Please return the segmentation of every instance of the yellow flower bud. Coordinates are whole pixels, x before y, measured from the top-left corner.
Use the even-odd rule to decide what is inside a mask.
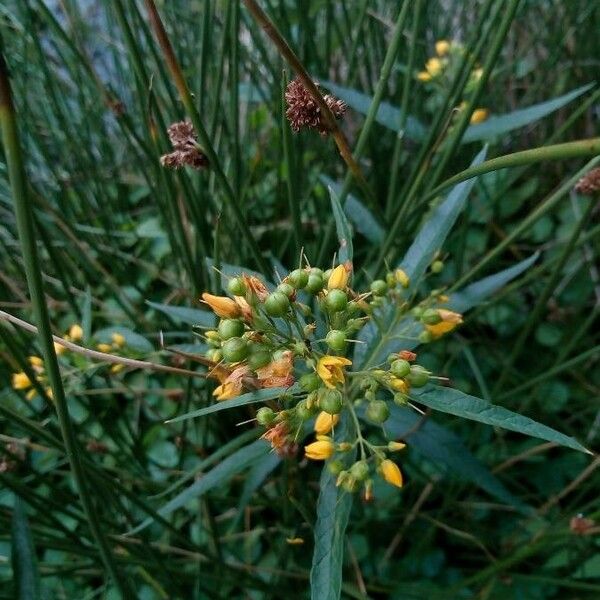
[[[37,395],[37,392],[35,388],[31,388],[26,394],[26,399],[30,401]]]
[[[386,459],[382,461],[380,467],[380,471],[385,481],[397,487],[401,488],[403,485],[403,477],[401,472],[398,466],[392,460]]]
[[[336,267],[332,271],[328,281],[328,290],[337,289],[342,289],[342,290],[346,288],[349,280],[349,273],[346,269],[344,265],[341,264]]]
[[[409,391],[410,387],[408,383],[404,379],[396,377],[392,377],[390,381],[390,387],[395,390],[407,394]]]
[[[75,324],[70,327],[68,335],[70,340],[74,342],[80,341],[83,337],[83,330],[81,326],[77,324]]]
[[[401,442],[391,441],[388,444],[388,450],[393,452],[403,450],[406,446],[406,444]]]
[[[478,124],[483,122],[487,119],[489,115],[489,111],[484,108],[478,108],[473,111],[470,120],[470,124]]]
[[[426,71],[432,76],[430,77],[435,77],[441,73],[443,68],[442,63],[439,58],[432,57],[428,59],[428,60],[425,66]]]
[[[312,460],[328,460],[333,454],[335,449],[332,439],[323,436],[316,441],[306,446],[305,447],[305,457]]]
[[[121,334],[117,332],[113,332],[111,336],[111,339],[114,345],[120,348],[124,346],[126,341],[124,336]]]
[[[426,325],[426,329],[432,334],[434,338],[438,338],[454,329],[463,322],[461,314],[444,309],[438,309],[438,313],[442,320],[438,323],[433,325]]]
[[[340,418],[339,414],[333,415],[322,410],[317,417],[314,426],[314,431],[319,435],[324,435],[329,433],[332,429],[338,423]]]
[[[45,392],[47,396],[50,400],[53,400],[54,398],[53,391],[50,387],[46,387],[45,390]]]
[[[110,353],[112,349],[112,346],[109,344],[105,343],[101,343],[97,345],[97,349],[101,352],[108,353]]]
[[[440,40],[435,43],[435,48],[436,54],[440,57],[447,55],[450,50],[451,44],[446,40]]]
[[[40,357],[36,356],[30,356],[29,358],[28,356],[28,361],[35,371],[40,372],[43,368],[43,361]]]
[[[113,364],[110,369],[111,373],[116,374],[122,371],[125,367],[125,365],[120,363],[118,364]]]
[[[396,269],[395,272],[395,277],[398,282],[402,287],[407,288],[408,288],[410,284],[410,280],[408,276],[403,269]]]
[[[432,78],[430,74],[426,71],[421,71],[417,73],[417,78],[419,81],[426,82],[430,81]]]
[[[26,373],[22,372],[17,372],[12,375],[12,385],[13,389],[18,390],[23,390],[29,388],[32,384],[29,378]]]
[[[208,304],[216,315],[222,318],[238,318],[241,314],[241,308],[235,301],[228,297],[212,295],[206,292],[202,294],[202,299],[204,303]]]
[[[290,545],[300,545],[304,544],[304,539],[300,537],[296,537],[292,538],[286,538],[286,542]]]

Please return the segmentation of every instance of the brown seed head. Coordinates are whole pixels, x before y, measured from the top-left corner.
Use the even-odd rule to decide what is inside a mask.
[[[597,167],[589,172],[581,178],[579,179],[574,188],[577,193],[584,195],[593,195],[600,192],[600,167]]]
[[[206,156],[199,147],[197,143],[197,137],[194,131],[192,123],[188,121],[182,121],[171,124],[167,130],[170,141],[173,147],[173,151],[162,156],[160,160],[162,165],[168,168],[178,168],[186,165],[196,169],[200,169],[208,166],[209,162]]]

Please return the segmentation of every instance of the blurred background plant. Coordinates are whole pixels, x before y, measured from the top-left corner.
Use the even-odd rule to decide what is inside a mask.
[[[598,73],[600,5],[593,0],[468,0],[259,2],[313,79],[349,106],[340,125],[362,175],[352,176],[333,139],[306,130],[294,135],[285,118],[284,90],[296,74],[254,18],[253,2],[173,0],[156,4],[174,53],[157,42],[153,2],[4,0],[0,6],[2,49],[9,67],[45,297],[54,333],[59,336],[78,323],[82,347],[96,349],[185,371],[195,368],[186,355],[206,352],[190,326],[212,326],[213,318],[197,308],[201,290],[220,291],[221,281],[212,266],[233,274],[243,265],[271,278],[296,266],[302,248],[312,264],[324,265],[339,247],[327,187],[334,189],[354,230],[353,255],[356,279],[366,285],[399,262],[415,235],[486,143],[488,163],[484,163],[456,226],[440,250],[444,268],[430,277],[432,286],[464,286],[541,252],[533,267],[470,313],[459,333],[419,352],[424,364],[462,390],[533,417],[597,449],[599,428],[598,311],[599,301],[597,192],[585,196],[572,191],[576,181],[596,164],[600,92],[593,81]],[[143,598],[304,598],[308,595],[320,466],[258,457],[258,429],[235,425],[255,416],[253,406],[166,425],[164,421],[212,404],[211,389],[202,379],[159,368],[110,367],[95,358],[66,351],[59,358],[81,469],[112,564]],[[399,419],[393,434],[406,438],[404,490],[376,490],[374,503],[354,502],[346,534],[332,541],[343,549],[343,598],[508,598],[599,597],[597,459],[438,413]],[[14,372],[36,380],[30,356],[41,356],[42,344],[10,316],[33,322],[4,149],[0,175],[0,339],[2,386],[0,405],[0,597],[119,598],[70,472],[70,456],[44,382],[28,399],[29,386],[14,385]],[[159,158],[172,151],[166,127],[188,117],[193,123],[209,168],[167,170]],[[440,88],[418,77],[441,39],[464,48]],[[334,598],[337,593],[313,580],[313,598]],[[490,111],[480,123],[470,123],[476,108]]]

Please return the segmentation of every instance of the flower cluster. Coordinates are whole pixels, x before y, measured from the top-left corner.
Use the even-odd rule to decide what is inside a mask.
[[[173,147],[173,151],[162,156],[160,160],[163,166],[176,169],[186,165],[196,169],[201,169],[207,167],[209,163],[208,159],[197,142],[197,137],[191,122],[187,121],[182,121],[171,124],[168,128],[167,132],[171,143]]]
[[[466,52],[464,47],[459,43],[454,41],[440,40],[435,43],[435,56],[430,57],[426,62],[423,70],[417,73],[416,77],[419,81],[430,84],[443,91],[448,88],[455,74],[461,58]],[[470,119],[471,124],[477,124],[481,123],[487,119],[489,115],[489,111],[485,108],[476,108],[473,112]],[[481,78],[483,71],[481,67],[476,67],[470,74],[469,79],[465,87],[467,94]],[[464,111],[467,105],[466,102],[462,102],[457,108],[457,112]]]
[[[419,327],[418,342],[427,343],[449,332],[462,322],[461,315],[442,307],[449,299],[438,289],[415,305],[408,276],[400,269],[388,273],[385,280],[373,280],[368,291],[360,292],[351,288],[352,266],[348,262],[325,271],[312,267],[299,268],[287,274],[274,289],[257,277],[242,273],[227,280],[228,297],[203,293],[202,299],[220,319],[217,328],[203,332],[210,349],[206,353],[209,366],[208,376],[219,381],[213,393],[217,401],[231,400],[245,393],[268,388],[285,388],[276,400],[270,400],[256,412],[256,421],[266,429],[263,436],[281,456],[293,456],[307,433],[307,425],[312,422],[315,439],[304,446],[306,459],[328,462],[328,468],[337,475],[337,482],[344,490],[355,491],[362,487],[366,499],[372,498],[372,474],[377,473],[387,482],[400,488],[404,483],[399,466],[387,456],[405,447],[403,442],[386,439],[382,426],[390,417],[390,401],[403,406],[410,402],[410,389],[424,386],[433,378],[431,373],[416,362],[417,355],[409,349],[391,353],[385,363],[352,370],[353,362],[346,355],[358,332],[385,307],[395,310],[413,327]],[[342,418],[354,425],[354,433],[339,441],[333,435]],[[360,459],[349,467],[344,459],[354,449],[360,450]],[[430,267],[437,273],[443,265],[438,259]],[[366,421],[370,435],[364,436],[360,421]]]

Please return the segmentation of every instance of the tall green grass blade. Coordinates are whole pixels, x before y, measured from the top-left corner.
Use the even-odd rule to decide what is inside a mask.
[[[12,531],[12,563],[16,596],[16,600],[41,600],[41,585],[34,544],[24,502],[20,497],[15,495],[13,508]]]

